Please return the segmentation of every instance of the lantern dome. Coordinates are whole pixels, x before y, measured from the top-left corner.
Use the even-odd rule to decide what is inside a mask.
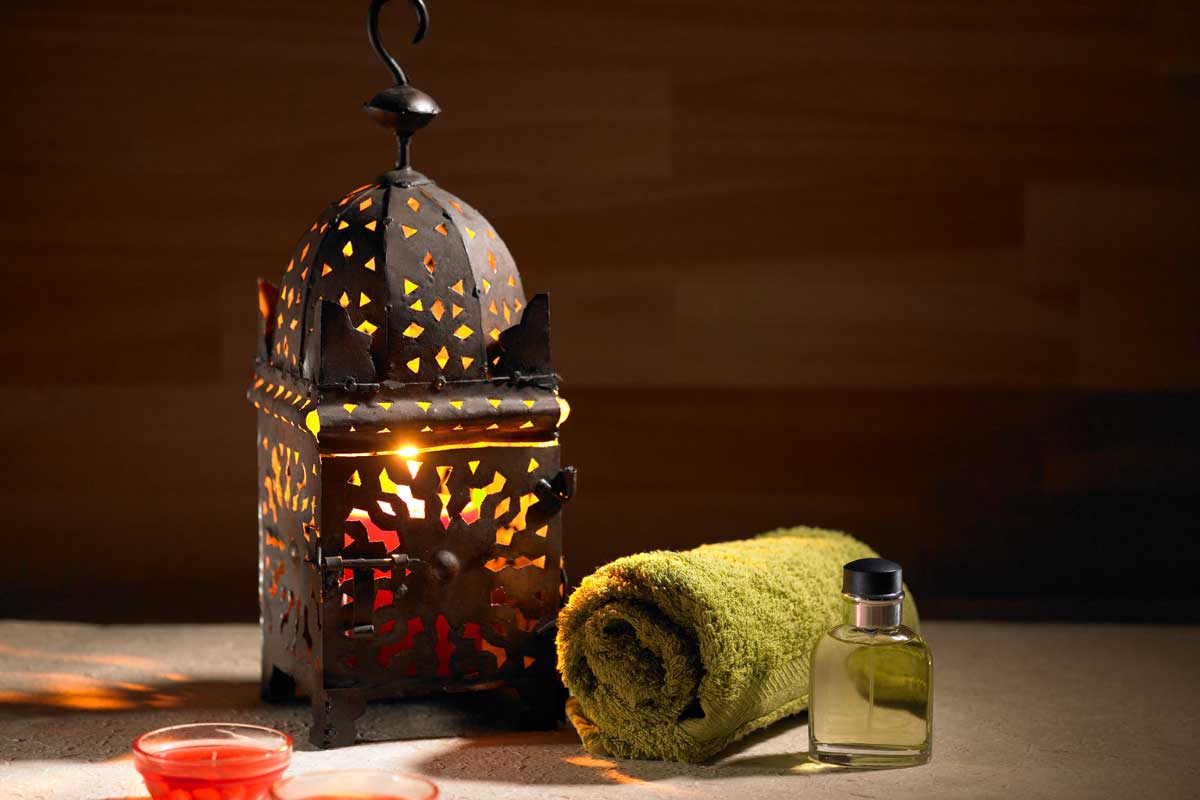
[[[521,318],[526,302],[518,270],[508,249],[487,220],[470,205],[411,171],[404,181],[382,180],[357,188],[329,206],[300,239],[286,267],[277,298],[264,298],[264,309],[273,304],[276,315],[268,323],[269,364],[323,385],[342,384],[348,379],[358,384],[479,381],[489,378],[489,346],[495,360],[501,334]]]

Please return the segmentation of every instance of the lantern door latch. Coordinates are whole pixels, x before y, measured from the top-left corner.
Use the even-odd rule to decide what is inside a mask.
[[[331,597],[337,593],[339,586],[338,577],[346,570],[366,570],[370,569],[391,570],[394,590],[398,595],[404,593],[407,587],[401,582],[405,569],[421,563],[419,559],[413,558],[403,553],[394,553],[386,557],[372,558],[350,558],[339,556],[324,556],[318,548],[316,563],[320,569],[324,597]]]
[[[422,562],[403,553],[395,553],[385,557],[371,558],[359,558],[336,556],[323,556],[319,548],[316,561],[320,569],[323,596],[327,599],[336,596],[340,589],[339,578],[345,570],[361,571],[374,570],[391,570],[394,596],[399,597],[407,592],[407,587],[402,580],[409,567]],[[376,629],[369,616],[375,589],[373,580],[368,587],[371,594],[356,598],[353,624],[344,631],[345,635],[352,639],[370,639],[376,635]],[[356,595],[360,592],[356,586]]]
[[[534,484],[533,491],[540,504],[545,504],[549,514],[557,513],[567,501],[573,497],[576,491],[577,480],[575,467],[563,467],[552,479],[541,478]]]
[[[373,569],[388,570],[403,569],[413,564],[421,563],[419,559],[412,558],[402,553],[379,558],[347,558],[339,556],[327,556],[321,559],[321,565],[324,570],[338,572],[344,569]]]

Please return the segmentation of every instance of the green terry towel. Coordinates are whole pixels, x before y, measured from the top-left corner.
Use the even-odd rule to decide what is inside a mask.
[[[751,539],[702,546],[688,552],[649,552],[618,559],[583,580],[559,615],[558,667],[571,694],[566,711],[589,752],[620,757],[695,762],[706,760],[748,733],[807,707],[809,660],[816,639],[841,620],[840,569],[848,561],[877,555],[869,547],[842,532],[800,527],[769,532]],[[912,604],[906,601],[906,624],[916,624]]]

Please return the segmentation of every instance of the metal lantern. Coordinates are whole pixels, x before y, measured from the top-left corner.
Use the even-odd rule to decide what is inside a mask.
[[[574,491],[574,470],[560,467],[559,428],[569,412],[550,364],[548,300],[545,294],[526,299],[513,258],[488,221],[470,206],[409,167],[409,138],[440,111],[430,96],[412,87],[378,38],[378,14],[386,0],[373,0],[368,17],[370,41],[397,81],[366,104],[368,114],[396,133],[400,154],[395,168],[330,205],[299,241],[279,287],[259,281],[260,330],[255,378],[249,396],[258,413],[260,583],[264,697],[282,700],[301,690],[313,700],[312,742],[320,746],[350,744],[367,700],[489,689],[516,695],[529,724],[547,725],[560,718],[564,693],[554,668],[553,625],[564,596],[560,508]],[[423,2],[414,0],[420,23],[415,41],[422,39],[429,20]]]

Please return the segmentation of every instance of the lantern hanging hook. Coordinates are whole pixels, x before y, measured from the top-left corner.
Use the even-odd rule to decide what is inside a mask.
[[[384,46],[379,35],[378,25],[379,15],[382,8],[389,0],[372,0],[369,10],[368,19],[368,34],[371,45],[392,74],[398,86],[403,86],[409,83],[404,72],[390,53]],[[423,0],[409,0],[417,12],[418,26],[412,42],[416,44],[420,42],[428,32],[429,24],[428,10]]]

